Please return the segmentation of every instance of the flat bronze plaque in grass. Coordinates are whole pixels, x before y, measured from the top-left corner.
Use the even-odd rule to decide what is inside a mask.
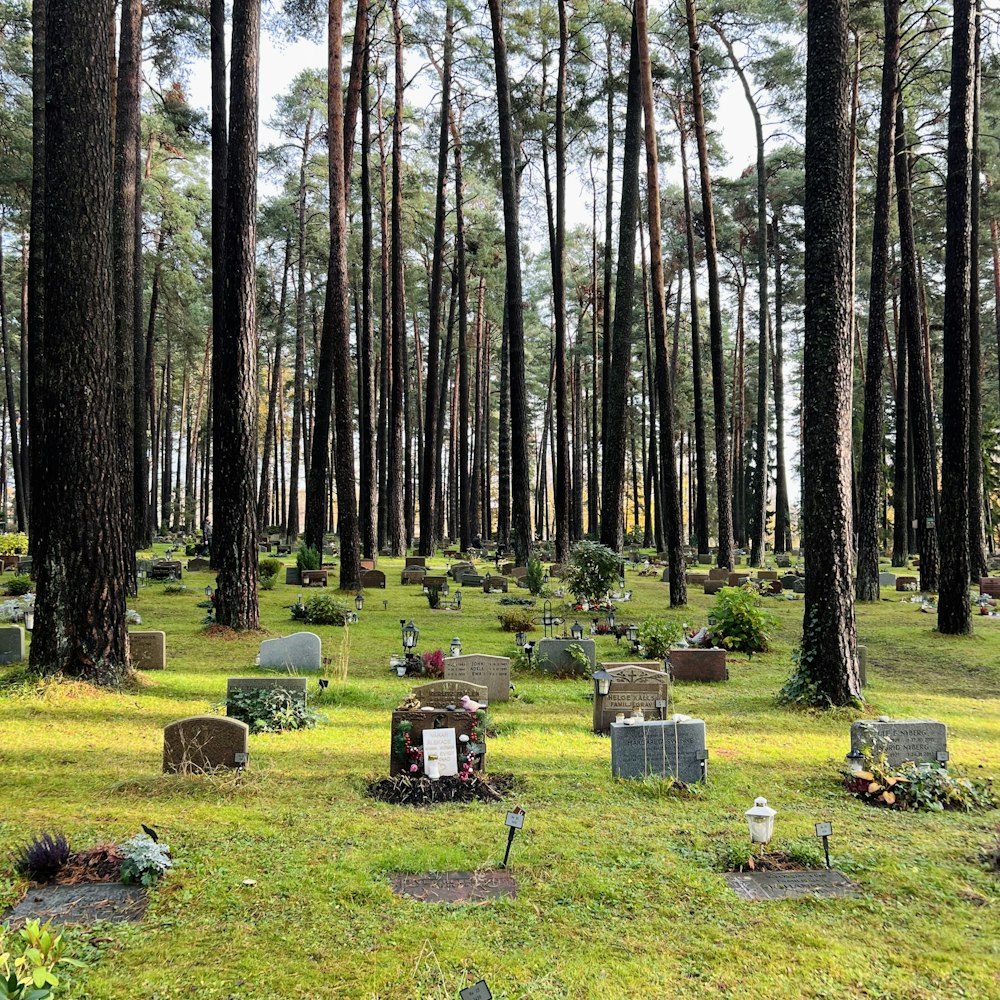
[[[516,882],[508,871],[451,871],[449,872],[420,874],[404,873],[391,873],[390,880],[393,892],[398,895],[422,902],[467,903],[483,903],[502,898],[516,898]]]
[[[19,928],[26,920],[37,918],[43,923],[50,919],[57,925],[74,924],[90,925],[101,921],[116,922],[138,922],[144,915],[148,901],[148,893],[144,887],[108,882],[92,882],[72,885],[60,884],[31,888],[23,899],[0,918],[14,929]]]
[[[728,885],[740,898],[751,901],[808,898],[813,897],[853,897],[859,895],[860,887],[837,870],[818,869],[820,870],[741,873],[725,873],[724,877]]]

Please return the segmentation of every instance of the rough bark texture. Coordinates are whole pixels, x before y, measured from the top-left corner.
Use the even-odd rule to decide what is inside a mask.
[[[957,0],[954,4],[948,144],[948,171],[946,189],[946,224],[942,418],[941,506],[940,511],[941,569],[938,628],[944,634],[965,634],[971,631],[971,613],[969,595],[969,382],[970,268],[974,78],[974,4],[969,0]]]
[[[507,51],[503,32],[500,0],[489,0],[492,27],[495,69],[497,81],[502,185],[504,212],[506,275],[505,293],[510,370],[511,454],[511,530],[514,555],[520,565],[526,565],[531,549],[530,484],[528,453],[528,435],[527,398],[525,379],[524,334],[520,251],[519,202],[517,187],[517,169],[513,129],[513,117],[507,61]]]
[[[895,405],[895,435],[893,465],[893,535],[892,566],[897,567],[906,566],[909,556],[908,542],[909,538],[909,442],[910,436],[908,398],[908,356],[905,330],[900,316],[896,318],[896,382]]]
[[[225,226],[225,260],[222,302],[222,327],[213,331],[214,464],[213,468],[215,523],[213,535],[217,573],[216,616],[218,623],[236,629],[256,629],[259,625],[256,516],[258,411],[257,400],[256,254],[258,75],[260,0],[238,0],[233,6],[230,122],[228,148]]]
[[[626,423],[628,382],[631,353],[635,266],[636,229],[638,214],[638,167],[641,144],[641,86],[636,24],[633,16],[625,129],[622,186],[619,222],[618,265],[615,292],[615,306],[610,367],[606,372],[608,417],[603,445],[601,529],[601,543],[617,552],[622,552],[624,537],[625,462],[627,451]]]
[[[702,207],[709,299],[710,338],[715,412],[716,476],[718,502],[718,539],[717,562],[719,566],[733,567],[734,562],[732,491],[732,474],[726,424],[725,391],[725,369],[723,357],[722,322],[714,215],[701,79],[700,48],[697,36],[697,24],[694,0],[686,0],[686,11],[692,86],[692,102],[700,172]]]
[[[652,294],[653,336],[655,343],[655,373],[660,419],[660,452],[662,475],[663,522],[668,554],[670,601],[672,607],[683,606],[687,601],[680,506],[674,445],[673,400],[667,362],[667,332],[665,286],[662,247],[658,155],[655,125],[653,86],[649,48],[646,0],[636,0],[635,9],[643,113],[647,176],[647,196]]]
[[[808,8],[807,47],[805,182],[805,317],[804,384],[810,387],[803,400],[803,528],[807,555],[801,667],[815,689],[816,699],[844,706],[860,698],[852,581],[851,455],[852,364],[850,226],[850,80],[848,54],[848,0],[811,1]]]
[[[883,430],[885,345],[887,334],[886,310],[888,295],[888,255],[890,226],[892,159],[895,143],[896,102],[899,58],[899,0],[883,0],[885,33],[875,199],[873,226],[867,338],[867,360],[864,419],[862,441],[856,594],[859,601],[878,601],[880,596],[879,566],[883,476]]]
[[[120,479],[116,473],[119,451],[116,435],[114,291],[112,245],[113,162],[111,81],[106,69],[112,54],[107,25],[114,6],[109,0],[84,5],[68,0],[49,0],[46,7],[44,194],[45,216],[45,378],[38,401],[45,425],[45,446],[36,456],[43,488],[35,492],[36,504],[45,509],[34,530],[44,533],[36,550],[37,608],[30,655],[33,668],[115,685],[128,675]]]
[[[791,546],[784,434],[785,423],[784,414],[783,331],[784,313],[784,290],[783,261],[780,242],[779,216],[775,214],[772,220],[772,246],[774,266],[774,300],[775,320],[774,327],[773,376],[775,407],[776,447],[775,538],[774,549],[775,553],[785,553]]]

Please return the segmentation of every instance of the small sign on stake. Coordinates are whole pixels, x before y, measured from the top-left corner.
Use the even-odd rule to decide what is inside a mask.
[[[508,863],[511,848],[516,831],[523,828],[525,812],[519,805],[514,810],[506,813],[505,824],[509,829],[508,839],[504,857],[501,867],[505,869]]]
[[[481,980],[471,986],[465,988],[460,991],[460,996],[461,1000],[493,1000],[493,996],[485,980]]]
[[[823,840],[823,844],[827,869],[831,869],[828,840],[832,833],[832,822],[820,822],[815,824],[815,835]]]

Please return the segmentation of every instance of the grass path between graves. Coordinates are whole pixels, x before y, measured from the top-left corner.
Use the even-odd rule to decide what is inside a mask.
[[[854,711],[814,713],[777,709],[772,698],[787,675],[801,625],[802,603],[777,601],[774,650],[766,656],[731,659],[728,684],[674,686],[675,710],[707,720],[710,782],[698,798],[679,800],[652,784],[612,781],[609,742],[591,733],[590,683],[516,675],[517,700],[490,708],[500,734],[488,744],[490,769],[516,773],[520,785],[508,803],[413,810],[373,803],[362,795],[365,779],[387,772],[390,714],[412,685],[388,673],[388,656],[399,648],[399,618],[413,618],[421,629],[419,651],[444,648],[457,633],[466,652],[510,653],[514,643],[497,625],[497,597],[466,591],[460,614],[430,613],[418,587],[398,585],[400,561],[382,559],[389,589],[369,592],[360,624],[351,627],[348,680],[332,682],[323,724],[312,731],[251,737],[252,768],[242,782],[161,775],[162,727],[175,719],[208,711],[225,697],[225,677],[250,673],[260,637],[205,638],[197,602],[210,574],[190,574],[183,595],[150,586],[133,602],[146,627],[168,632],[168,670],[144,675],[136,691],[110,695],[79,685],[19,686],[0,694],[0,910],[25,892],[9,861],[12,849],[41,830],[63,830],[75,847],[129,837],[147,822],[171,845],[177,866],[155,891],[142,924],[72,934],[79,954],[96,942],[98,957],[60,994],[88,1000],[318,998],[455,998],[462,987],[485,977],[495,998],[877,998],[1000,997],[1000,882],[977,856],[997,836],[998,812],[975,815],[899,813],[870,808],[845,795],[838,781]],[[953,763],[979,776],[1000,770],[1000,621],[980,621],[968,640],[939,636],[930,617],[886,590],[882,604],[858,609],[859,633],[868,646],[870,713],[946,722]],[[832,819],[834,863],[863,886],[861,899],[749,903],[736,900],[718,873],[723,855],[746,844],[744,810],[761,794],[778,810],[773,847],[821,858],[812,824]],[[491,868],[503,857],[505,809],[518,802],[528,814],[512,855],[518,899],[470,907],[418,904],[390,894],[388,873]],[[695,592],[683,616],[667,611],[667,585],[628,572],[635,599],[618,610],[622,622],[657,615],[702,624],[712,599]],[[286,611],[299,589],[282,584],[261,595],[263,625],[274,636],[298,630]],[[344,630],[319,627],[326,656],[338,656]],[[598,637],[599,660],[629,659],[626,647]]]

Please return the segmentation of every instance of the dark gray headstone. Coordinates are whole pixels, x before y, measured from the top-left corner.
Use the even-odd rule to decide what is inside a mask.
[[[576,672],[578,668],[567,651],[571,645],[579,646],[588,657],[592,670],[596,665],[596,642],[592,639],[560,639],[550,638],[540,640],[536,643],[535,654],[535,659],[540,669],[546,672],[559,674]]]
[[[801,578],[798,578],[793,585],[793,592],[799,594],[805,594],[805,580]]]
[[[614,722],[610,726],[613,776],[624,778],[642,778],[648,775],[671,776],[685,783],[704,781],[707,776],[706,730],[704,721],[699,719],[655,721],[632,725]]]
[[[934,763],[943,762],[941,754],[947,755],[947,732],[945,724],[934,720],[880,720],[858,720],[851,725],[851,753],[855,754],[874,747],[876,751],[885,753],[889,767],[895,768],[907,762],[924,763]]]
[[[896,575],[890,572],[879,572],[879,587],[895,587]]]
[[[0,627],[0,664],[19,663],[25,659],[25,642],[24,629],[19,625],[5,625]]]

